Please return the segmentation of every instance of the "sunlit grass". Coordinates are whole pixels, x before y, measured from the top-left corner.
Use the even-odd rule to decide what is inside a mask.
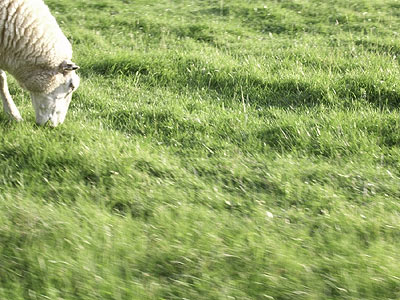
[[[0,299],[336,299],[396,299],[400,297],[399,215],[400,207],[399,58],[400,2],[387,0],[317,1],[188,1],[58,1],[48,0],[48,4],[66,34],[73,43],[75,60],[80,66],[81,86],[75,94],[65,124],[56,128],[36,127],[29,97],[11,78],[10,89],[25,120],[17,124],[0,117]]]

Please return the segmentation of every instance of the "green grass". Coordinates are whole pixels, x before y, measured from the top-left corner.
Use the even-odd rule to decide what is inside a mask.
[[[65,300],[94,299],[400,299],[400,43],[400,2],[396,0],[271,0],[267,1],[211,0],[145,0],[87,0],[83,1],[47,0],[48,5],[73,45],[75,60],[80,66],[81,86],[75,94],[65,124],[54,129],[34,126],[34,113],[28,96],[10,79],[10,89],[26,122],[15,124],[0,114],[0,299],[61,299]]]

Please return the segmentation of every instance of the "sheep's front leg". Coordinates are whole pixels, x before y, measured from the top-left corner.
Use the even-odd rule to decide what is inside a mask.
[[[11,96],[8,89],[7,78],[6,73],[2,70],[0,70],[0,95],[2,99],[3,103],[4,111],[17,121],[22,121],[22,118],[19,111],[11,97]]]

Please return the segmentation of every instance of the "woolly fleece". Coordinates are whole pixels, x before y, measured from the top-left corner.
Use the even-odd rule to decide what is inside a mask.
[[[48,8],[42,0],[0,0],[0,69],[4,69],[14,76],[21,85],[21,86],[29,91],[47,93],[51,91],[65,80],[62,73],[61,64],[65,61],[70,61],[72,57],[72,48],[70,43],[62,32],[55,19],[51,14]]]

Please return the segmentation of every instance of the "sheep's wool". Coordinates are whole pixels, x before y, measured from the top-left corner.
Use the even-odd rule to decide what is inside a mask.
[[[71,60],[72,56],[72,46],[62,32],[55,19],[51,14],[48,8],[42,0],[0,0],[0,68],[8,71],[18,80],[23,87],[31,91],[49,91],[62,79],[57,76],[51,76],[49,71],[54,70],[54,74],[62,62]]]

